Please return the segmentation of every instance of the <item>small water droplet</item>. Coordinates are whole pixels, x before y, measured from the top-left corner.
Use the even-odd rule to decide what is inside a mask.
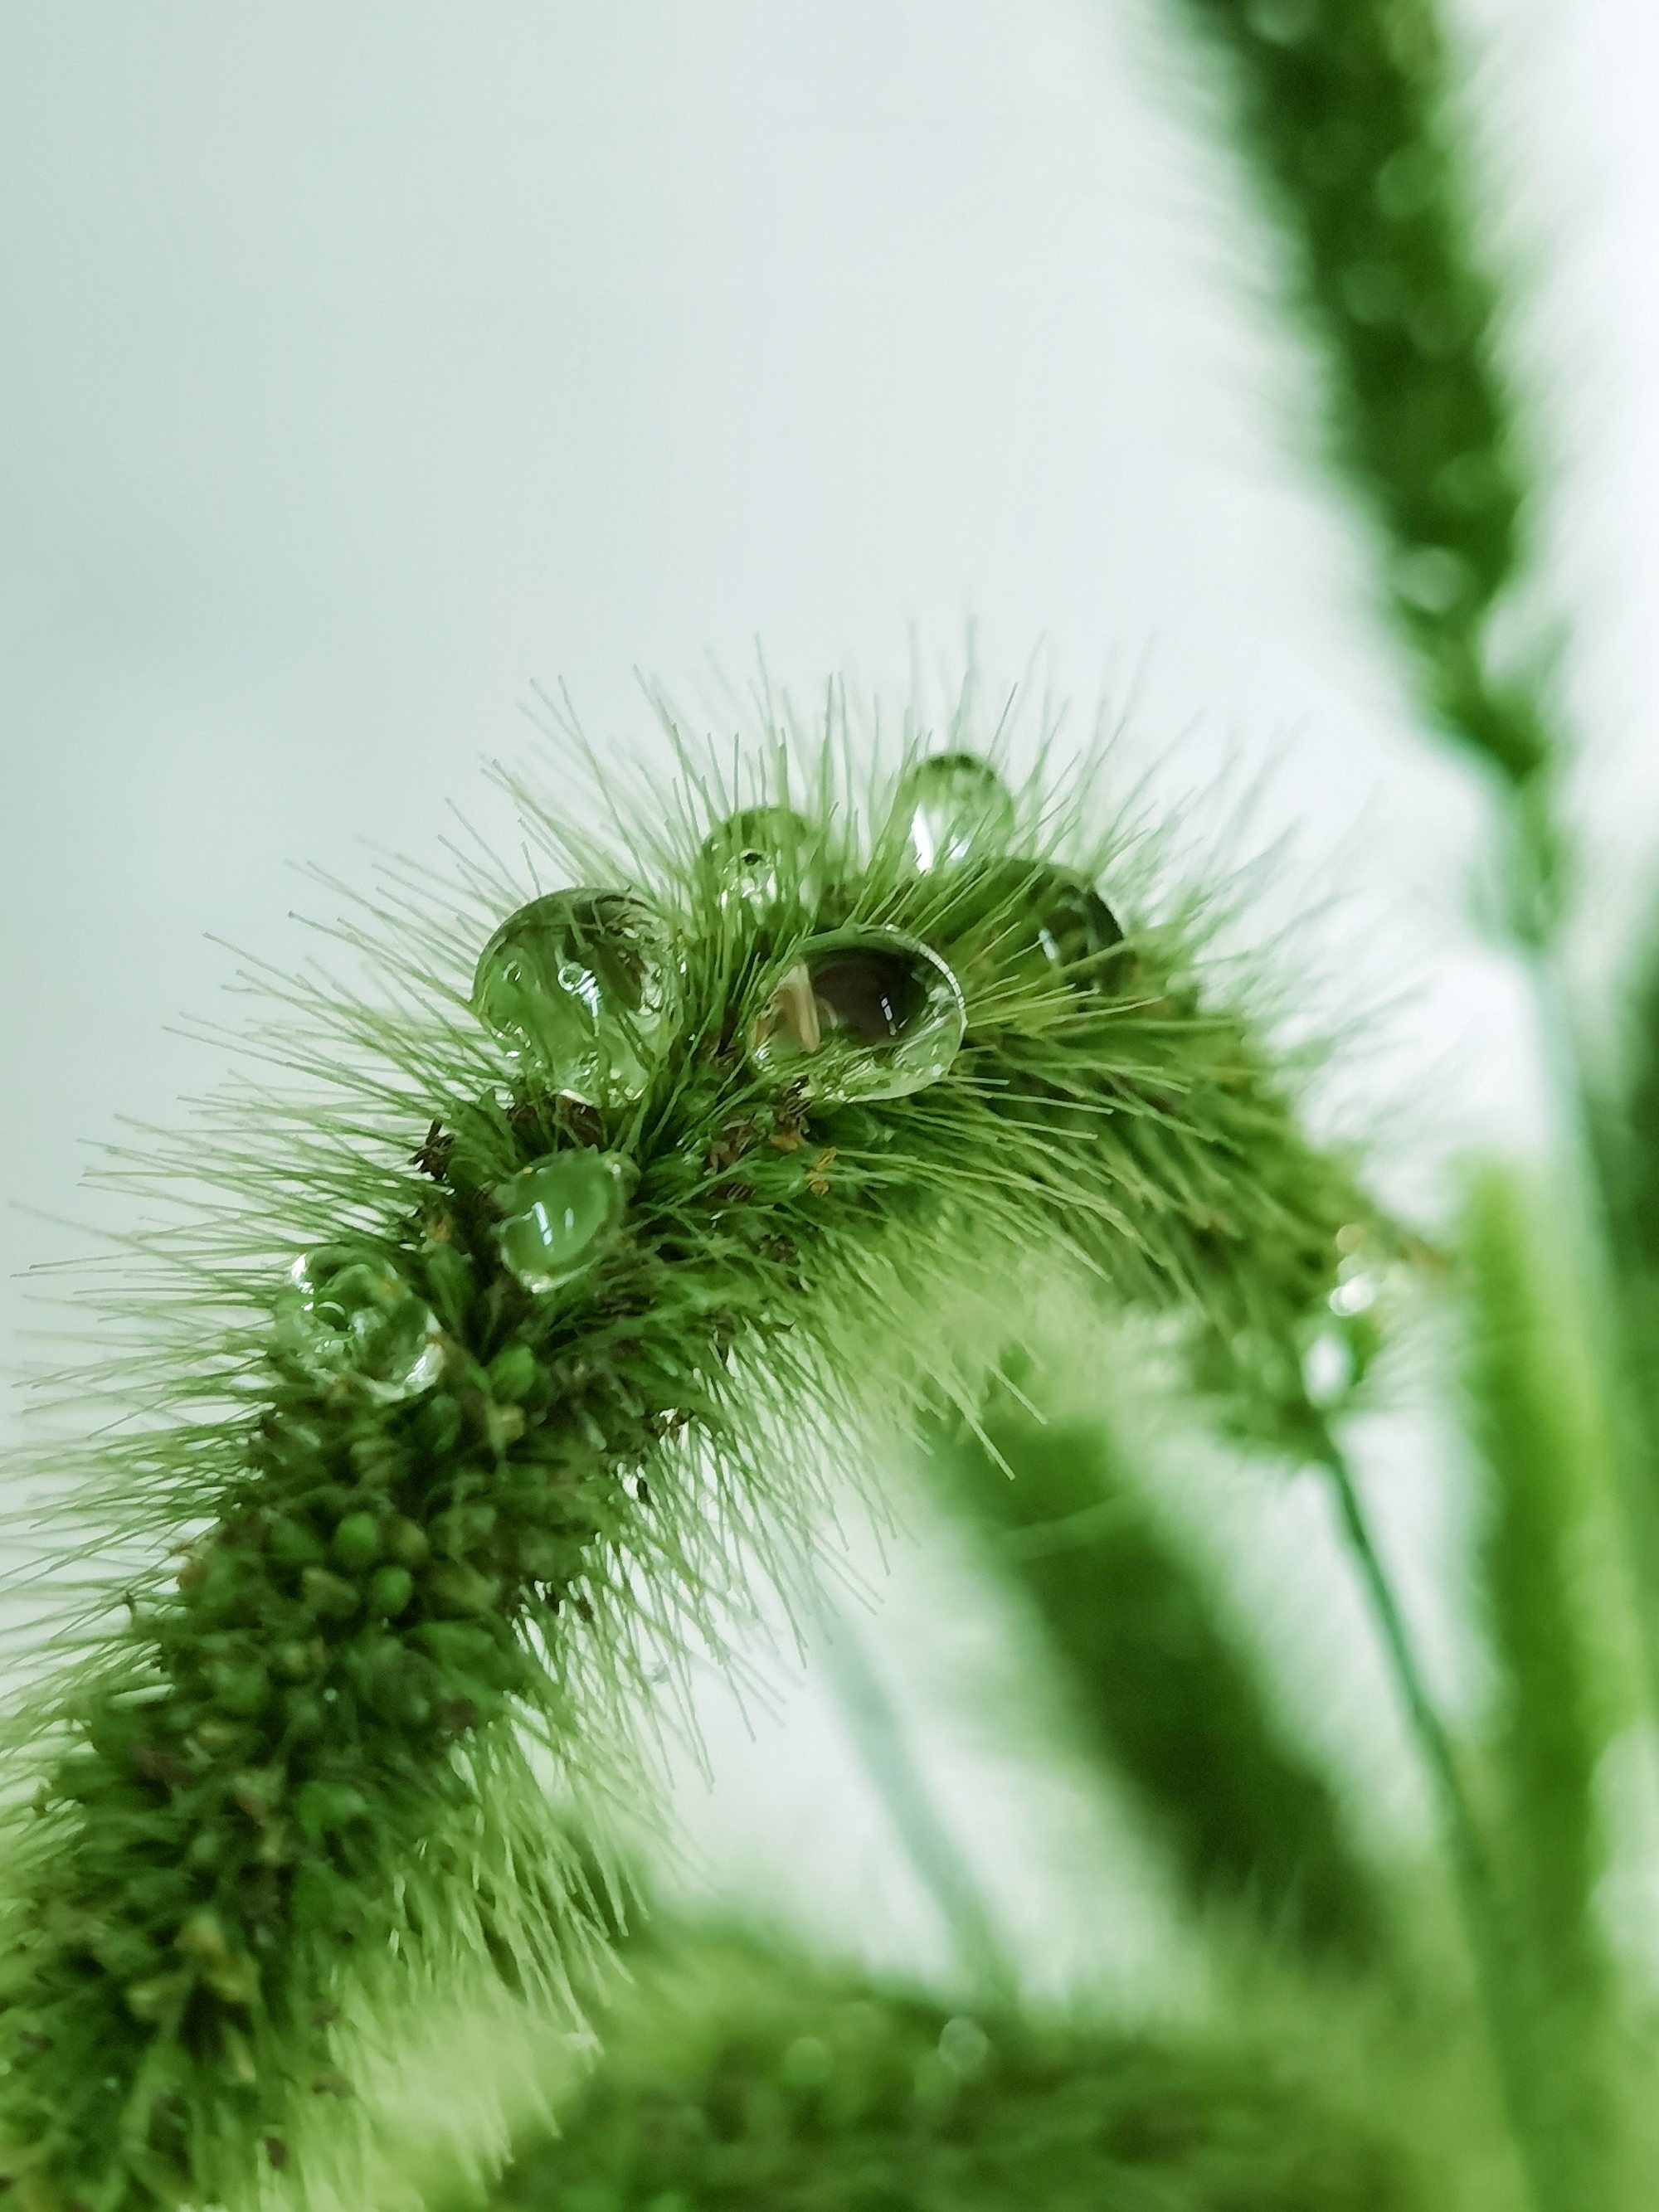
[[[976,2021],[963,2014],[948,2019],[940,2033],[938,2044],[939,2054],[947,2065],[963,2080],[972,2080],[983,2071],[993,2051],[989,2037]]]
[[[895,1098],[922,1089],[946,1074],[963,1042],[965,1018],[961,990],[950,967],[930,949],[896,931],[872,928],[836,933],[806,942],[774,985],[750,1035],[752,1058],[767,1075],[804,1083],[814,1101],[827,1105]]]
[[[1015,830],[1013,799],[988,763],[967,751],[939,754],[917,763],[902,779],[896,801],[915,867],[925,873],[1005,850]]]
[[[813,912],[819,898],[818,838],[806,820],[789,809],[768,805],[743,810],[720,823],[702,845],[700,858],[712,874],[721,907],[742,910],[762,922],[787,906]]]
[[[928,921],[927,935],[944,947],[953,966],[988,992],[1024,983],[1038,991],[1059,977],[1084,989],[1121,979],[1121,964],[1106,960],[1124,941],[1122,930],[1109,905],[1080,874],[1047,863],[1011,859],[955,887]]]
[[[576,890],[547,895],[519,909],[495,931],[479,957],[471,1001],[479,1019],[515,1060],[533,1070],[552,1087],[593,1106],[611,1107],[634,1103],[644,1094],[668,1034],[672,1018],[672,949],[664,923],[645,903],[621,892]]]
[[[1328,1409],[1340,1404],[1352,1390],[1357,1379],[1357,1364],[1352,1348],[1345,1334],[1333,1327],[1319,1333],[1309,1344],[1303,1358],[1303,1382],[1309,1402],[1317,1408]]]
[[[1257,36],[1272,44],[1286,46],[1300,43],[1313,31],[1318,16],[1315,0],[1248,0],[1245,13],[1249,27]]]
[[[1475,579],[1468,562],[1451,550],[1436,546],[1420,546],[1401,554],[1394,565],[1394,580],[1398,595],[1410,605],[1430,616],[1446,615],[1471,594]]]
[[[1328,1302],[1330,1311],[1340,1318],[1350,1318],[1365,1313],[1376,1304],[1378,1294],[1376,1281],[1368,1273],[1356,1272],[1338,1283],[1329,1293]]]
[[[504,1216],[495,1233],[503,1263],[526,1288],[539,1295],[556,1290],[584,1273],[613,1243],[625,1214],[636,1173],[632,1162],[619,1155],[584,1149],[550,1153],[491,1194]]]
[[[277,1299],[275,1342],[278,1358],[313,1382],[327,1387],[349,1379],[377,1402],[390,1403],[416,1397],[434,1386],[442,1372],[446,1347],[437,1317],[390,1263],[362,1248],[343,1245],[322,1247],[295,1261],[289,1286]]]

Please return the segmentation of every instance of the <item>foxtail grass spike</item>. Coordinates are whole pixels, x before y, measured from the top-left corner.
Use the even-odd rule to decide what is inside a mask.
[[[1425,703],[1445,735],[1492,770],[1512,799],[1522,883],[1514,918],[1525,936],[1540,937],[1555,911],[1559,859],[1549,781],[1564,749],[1547,687],[1552,638],[1539,641],[1528,664],[1505,665],[1499,631],[1504,607],[1529,558],[1528,500],[1531,453],[1499,353],[1500,291],[1474,219],[1475,190],[1455,120],[1460,85],[1447,29],[1435,0],[1172,0],[1177,13],[1202,33],[1223,63],[1221,95],[1289,250],[1291,289],[1325,356],[1332,457],[1349,477],[1382,541],[1384,605],[1410,647]]]
[[[467,1980],[505,1976],[517,2001],[555,2008],[583,1915],[552,1843],[529,1749],[538,1743],[578,1784],[605,1778],[629,1696],[643,1697],[645,1623],[716,1632],[734,1557],[806,1520],[814,1439],[979,1387],[974,1325],[1024,1277],[1069,1275],[1113,1301],[1183,1316],[1192,1349],[1261,1350],[1229,1371],[1236,1395],[1297,1387],[1299,1347],[1335,1280],[1337,1231],[1365,1211],[1348,1169],[1303,1137],[1288,1084],[1249,1015],[1209,992],[1190,908],[1091,817],[1095,789],[1012,787],[1005,807],[958,766],[918,786],[920,745],[889,775],[860,775],[838,693],[816,738],[765,732],[732,790],[690,754],[665,807],[663,777],[605,793],[617,836],[588,842],[521,788],[527,844],[566,892],[465,855],[456,876],[398,867],[330,935],[368,977],[256,975],[270,1012],[247,1040],[255,1073],[149,1157],[117,1162],[153,1206],[125,1243],[131,1279],[100,1298],[119,1348],[63,1388],[92,1431],[79,1452],[49,1442],[28,1470],[37,1577],[64,1593],[58,1646],[15,1645],[5,1839],[0,2158],[28,2212],[233,2201],[274,2169],[302,2200],[350,2202],[363,2057]]]
[[[593,2080],[562,2106],[559,2132],[526,2136],[491,2200],[492,2212],[549,2212],[578,2205],[611,2212],[866,2212],[877,2205],[920,2212],[1071,2212],[1084,2206],[1218,2212],[1430,2212],[1432,2165],[1382,2110],[1362,2118],[1293,2051],[1249,2046],[1200,2030],[1176,2041],[1149,2033],[1036,2027],[995,2006],[952,2014],[930,2001],[790,1959],[708,1942],[641,1965]]]

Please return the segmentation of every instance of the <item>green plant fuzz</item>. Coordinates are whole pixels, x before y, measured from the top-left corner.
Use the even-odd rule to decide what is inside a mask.
[[[1205,984],[1201,935],[1175,910],[1133,915],[1134,866],[1088,819],[1090,791],[1005,790],[989,763],[854,780],[838,728],[758,748],[748,788],[720,793],[688,762],[674,822],[594,849],[522,793],[529,837],[586,888],[527,897],[482,863],[455,885],[404,871],[338,935],[378,965],[369,996],[327,975],[269,986],[279,1003],[253,1048],[303,1087],[232,1097],[150,1172],[210,1194],[172,1233],[137,1236],[141,1360],[104,1379],[128,1419],[45,1468],[70,1483],[55,1542],[127,1544],[79,1620],[72,1663],[26,1689],[9,1724],[15,1768],[36,1784],[10,1814],[1,2113],[8,2172],[30,2212],[233,2201],[276,2167],[299,2197],[328,2198],[360,2130],[356,2054],[468,1974],[497,1977],[542,2009],[563,2002],[568,1948],[586,1939],[580,1880],[562,1861],[529,1747],[538,1744],[577,1778],[605,1771],[611,1697],[629,1692],[641,1619],[669,1612],[713,1628],[736,1527],[799,1521],[804,1482],[787,1439],[979,1388],[957,1317],[1038,1269],[1171,1317],[1215,1388],[1266,1418],[1295,1419],[1309,1342],[1328,1317],[1346,1234],[1372,1216],[1347,1164],[1305,1137],[1287,1076],[1249,1016]]]

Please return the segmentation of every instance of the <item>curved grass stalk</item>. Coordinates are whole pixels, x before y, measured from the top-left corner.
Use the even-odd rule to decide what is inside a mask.
[[[350,2202],[366,2120],[351,2093],[360,2052],[482,1976],[546,2012],[564,2002],[567,1946],[586,1941],[580,1888],[549,1832],[530,1746],[594,1783],[667,1622],[717,1634],[737,1528],[807,1517],[791,1431],[906,1418],[938,1391],[976,1389],[975,1325],[1033,1268],[1069,1273],[1107,1299],[1187,1314],[1199,1346],[1296,1342],[1335,1279],[1337,1230],[1365,1211],[1348,1168],[1307,1142],[1275,1059],[1245,1014],[1203,994],[1200,945],[1085,817],[1086,793],[1006,793],[985,764],[955,756],[860,785],[835,696],[829,726],[794,750],[775,732],[741,791],[688,770],[665,820],[660,783],[642,790],[629,837],[596,848],[523,793],[527,836],[562,873],[619,888],[533,901],[485,854],[462,854],[453,878],[402,869],[331,934],[372,978],[252,976],[276,1010],[252,1035],[252,1078],[117,1173],[173,1215],[132,1231],[105,1321],[129,1346],[63,1388],[102,1416],[79,1451],[46,1445],[36,1467],[39,1568],[66,1590],[51,1648],[16,1652],[3,1882],[3,2170],[31,2212],[240,2200],[273,2168],[301,2202]],[[1105,869],[1114,898],[1143,902],[1127,937],[1093,884]],[[1234,1383],[1260,1395],[1295,1364],[1290,1352]]]

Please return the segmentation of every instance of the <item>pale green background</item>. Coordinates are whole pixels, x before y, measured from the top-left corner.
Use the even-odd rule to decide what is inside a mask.
[[[565,680],[602,738],[640,725],[633,665],[683,680],[710,647],[741,671],[758,635],[780,673],[809,687],[840,664],[902,671],[913,623],[930,655],[948,657],[975,617],[992,665],[1016,670],[1041,636],[1085,702],[1103,682],[1126,703],[1169,788],[1203,795],[1226,756],[1279,760],[1255,835],[1299,822],[1308,880],[1353,890],[1346,938],[1407,995],[1379,1019],[1370,1073],[1411,1157],[1534,1125],[1525,1037],[1512,981],[1462,917],[1482,816],[1471,779],[1422,752],[1367,616],[1355,529],[1292,457],[1312,392],[1306,364],[1263,311],[1273,266],[1152,6],[1039,0],[680,0],[675,5],[9,0],[0,5],[0,1248],[4,1273],[76,1248],[76,1234],[17,1208],[72,1213],[81,1150],[213,1073],[166,1024],[205,1008],[228,963],[204,933],[280,951],[297,859],[361,873],[360,840],[429,848],[481,750],[525,752],[529,682]],[[1582,623],[1571,692],[1589,744],[1597,922],[1615,921],[1645,881],[1659,819],[1659,320],[1651,273],[1659,222],[1659,30],[1646,0],[1485,0],[1486,170],[1510,251],[1538,273],[1518,351],[1539,382],[1560,459],[1558,594]],[[824,1784],[789,1796],[789,1762],[716,1724],[738,1775],[726,1826],[769,1843],[748,1879],[772,1880],[778,1842],[818,1833]],[[817,1897],[823,1918],[897,1881],[854,1785],[842,1779],[841,1877]],[[26,1348],[22,1302],[0,1286],[0,1358]],[[972,1815],[992,1856],[1009,1844],[978,1791]]]

